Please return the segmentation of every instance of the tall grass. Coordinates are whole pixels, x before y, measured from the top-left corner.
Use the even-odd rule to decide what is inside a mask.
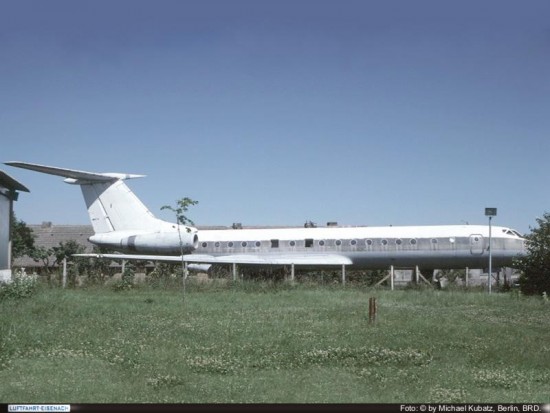
[[[100,287],[78,290],[42,289],[31,298],[0,301],[0,402],[212,402],[372,402],[547,402],[550,383],[550,307],[541,299],[519,297],[514,295],[434,291],[387,291],[333,287],[309,287],[250,282],[231,284],[190,284],[184,303],[178,289],[156,289],[146,288],[117,292]],[[368,322],[368,299],[372,295],[378,299],[378,319],[374,325]]]

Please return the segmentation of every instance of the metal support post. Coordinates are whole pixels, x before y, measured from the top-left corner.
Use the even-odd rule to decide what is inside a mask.
[[[67,280],[67,261],[66,257],[64,258],[63,259],[63,265],[62,284],[62,288],[66,288]]]
[[[393,292],[394,288],[394,267],[392,264],[390,267],[390,283],[391,289]]]
[[[491,294],[491,284],[493,284],[493,254],[491,242],[492,241],[491,226],[491,222],[492,216],[490,216],[489,219],[489,277],[487,277],[487,278],[489,285],[489,294]]]
[[[492,283],[492,224],[492,217],[496,216],[497,214],[497,208],[485,208],[485,215],[489,217],[489,249],[488,247],[489,253],[489,270],[488,279],[488,293],[490,294],[491,293]]]
[[[342,285],[344,286],[346,282],[346,267],[344,263],[342,266]]]

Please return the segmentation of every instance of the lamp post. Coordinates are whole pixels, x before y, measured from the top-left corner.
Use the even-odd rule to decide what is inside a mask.
[[[489,260],[488,287],[488,291],[489,295],[491,293],[492,277],[492,229],[491,225],[492,217],[496,216],[497,214],[497,208],[485,208],[485,215],[489,217]]]

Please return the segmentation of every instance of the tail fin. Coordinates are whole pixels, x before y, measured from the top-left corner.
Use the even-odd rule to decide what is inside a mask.
[[[145,175],[137,175],[113,173],[95,173],[20,162],[6,162],[7,165],[18,167],[44,173],[66,177],[65,182],[80,185],[86,204],[91,222],[95,233],[102,233],[125,230],[144,230],[153,231],[159,228],[159,221],[137,197],[123,181],[127,179],[143,177]]]

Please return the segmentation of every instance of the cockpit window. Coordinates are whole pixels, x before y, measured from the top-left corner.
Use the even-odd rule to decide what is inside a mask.
[[[520,237],[522,237],[522,235],[517,231],[511,229],[505,228],[501,231],[507,235],[515,236]]]

